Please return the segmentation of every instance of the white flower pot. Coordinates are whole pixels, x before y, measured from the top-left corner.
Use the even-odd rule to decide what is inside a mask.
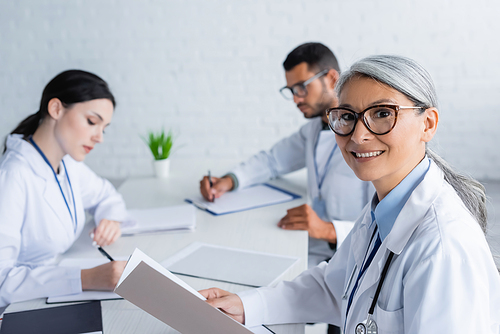
[[[165,178],[169,176],[170,164],[170,159],[166,158],[168,159],[159,160],[155,160],[153,161],[153,165],[156,177],[159,178]]]

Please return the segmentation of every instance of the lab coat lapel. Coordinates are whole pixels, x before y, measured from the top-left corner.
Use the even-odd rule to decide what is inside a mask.
[[[23,140],[18,144],[18,150],[27,160],[34,173],[45,180],[44,200],[53,211],[58,218],[59,222],[69,234],[72,234],[73,223],[67,207],[62,196],[61,191],[56,181],[53,173],[51,167],[47,164],[39,153],[31,144]]]
[[[369,210],[365,210],[364,216],[361,223],[359,228],[352,231],[352,238],[351,247],[353,254],[355,262],[358,268],[361,268],[366,252],[367,245],[370,239],[369,230],[369,226],[371,222],[371,214]]]
[[[16,151],[24,157],[28,163],[34,173],[45,180],[50,180],[50,178],[54,178],[53,173],[50,167],[44,160],[38,151],[28,142],[22,139],[22,136],[17,136],[13,138],[9,138],[8,144],[10,148]]]
[[[401,253],[411,236],[418,226],[423,220],[433,202],[439,195],[445,182],[443,173],[439,167],[431,160],[430,168],[422,181],[414,190],[398,216],[391,231],[385,241],[387,241],[387,248],[397,255]]]

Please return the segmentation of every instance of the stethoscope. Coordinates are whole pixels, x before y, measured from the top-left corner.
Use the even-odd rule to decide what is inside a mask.
[[[77,219],[76,204],[74,195],[72,187],[64,160],[62,160],[62,164],[63,164],[70,189],[72,198],[73,199],[74,213],[74,218],[69,206],[68,202],[65,196],[60,183],[57,177],[57,175],[55,171],[45,155],[34,141],[30,135],[29,138],[28,138],[30,142],[40,154],[44,160],[49,166],[52,171],[61,193],[70,215],[72,221],[74,225],[74,231],[76,234],[77,224]]]
[[[394,253],[391,251],[385,263],[374,298],[369,309],[367,319],[362,322],[357,324],[355,328],[355,334],[378,334],[378,327],[373,317],[374,309],[378,300],[379,295],[389,267],[393,257]]]
[[[393,258],[394,254],[391,250],[390,253],[384,265],[378,285],[376,291],[375,295],[370,306],[366,320],[357,324],[354,333],[357,334],[378,334],[378,327],[373,317],[374,310],[378,300],[381,289],[386,277],[388,269]],[[377,226],[374,231],[370,240],[369,245],[371,244],[375,235],[377,231]],[[352,280],[350,278],[348,286]],[[365,257],[368,253],[368,248]],[[362,264],[361,269],[364,268]]]

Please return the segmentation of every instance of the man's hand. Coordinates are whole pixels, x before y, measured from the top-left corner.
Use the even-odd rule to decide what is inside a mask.
[[[115,242],[121,235],[120,222],[104,219],[102,219],[97,227],[92,231],[91,236],[96,244],[100,246],[106,246],[111,244]]]
[[[203,197],[209,201],[213,202],[217,198],[218,198],[228,191],[232,190],[234,186],[232,179],[228,176],[222,178],[212,177],[211,176],[212,186],[211,188],[208,176],[204,176],[200,183],[200,191]]]
[[[284,229],[291,230],[306,230],[312,238],[321,239],[335,244],[337,241],[335,229],[332,223],[321,220],[314,210],[309,205],[305,204],[288,210],[287,211],[287,215],[280,220],[278,226]]]
[[[207,298],[207,303],[214,307],[219,309],[223,312],[237,321],[243,324],[245,323],[244,313],[244,309],[243,304],[239,296],[217,288],[208,289],[199,291],[200,294]]]

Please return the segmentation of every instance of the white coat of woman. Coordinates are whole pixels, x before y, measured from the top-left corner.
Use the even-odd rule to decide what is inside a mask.
[[[84,290],[113,290],[123,270],[125,262],[121,261],[110,262],[94,268],[83,270],[71,267],[58,267],[54,262],[56,256],[68,250],[81,233],[85,223],[85,209],[93,213],[97,225],[93,232],[93,240],[89,239],[89,243],[104,246],[114,243],[120,235],[120,221],[126,218],[126,209],[122,198],[109,182],[99,177],[82,162],[95,145],[102,142],[104,129],[109,125],[113,114],[115,100],[106,83],[94,74],[77,70],[69,70],[59,74],[48,83],[43,92],[39,111],[25,119],[7,138],[5,151],[0,160],[0,307],[16,302],[30,299],[78,293]]]
[[[290,323],[323,322],[338,325],[348,334],[379,333],[500,333],[500,276],[485,238],[486,214],[484,189],[477,181],[455,172],[438,156],[425,147],[437,130],[438,119],[437,100],[433,83],[428,73],[412,59],[395,56],[372,56],[359,61],[341,76],[337,85],[340,107],[327,110],[329,122],[345,160],[359,178],[373,183],[376,193],[333,258],[303,273],[291,282],[284,282],[275,287],[245,291],[236,295],[215,288],[201,291],[211,304],[246,325]]]

